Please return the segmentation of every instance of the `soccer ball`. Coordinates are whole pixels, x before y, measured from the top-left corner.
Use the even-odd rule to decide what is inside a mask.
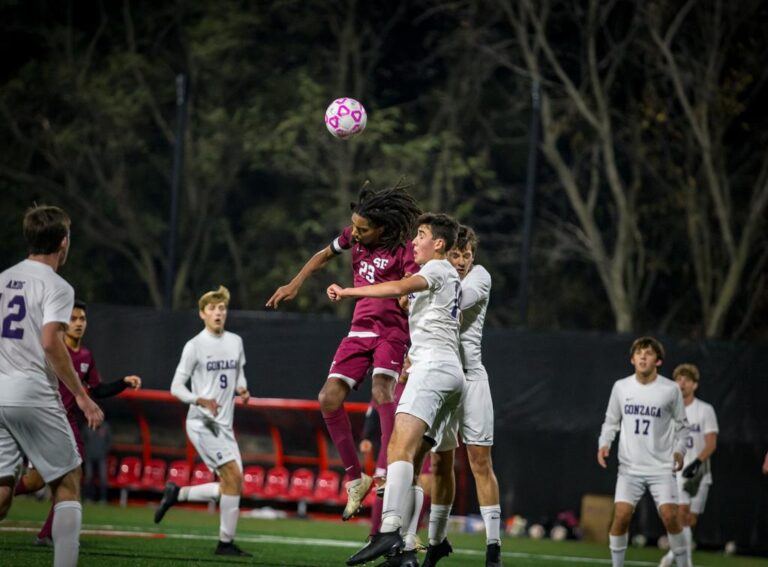
[[[532,524],[528,530],[528,534],[530,538],[538,540],[543,538],[546,534],[546,529],[540,524]]]
[[[362,104],[354,99],[346,97],[334,100],[328,107],[325,113],[325,123],[328,130],[332,135],[338,138],[345,139],[360,133],[365,129],[367,122],[367,114]]]

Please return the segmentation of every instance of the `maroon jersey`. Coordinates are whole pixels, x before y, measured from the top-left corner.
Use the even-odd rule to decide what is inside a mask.
[[[407,273],[413,274],[419,272],[419,267],[414,260],[413,247],[409,245],[399,246],[393,251],[380,247],[370,249],[353,240],[351,235],[352,227],[349,226],[332,242],[332,250],[338,254],[343,250],[351,249],[354,287],[360,287],[383,282],[400,280]],[[407,314],[400,308],[396,299],[360,298],[356,303],[351,324],[351,332],[371,332],[378,336],[388,338],[398,338],[408,345],[409,335]]]
[[[101,383],[101,377],[96,367],[94,358],[91,352],[86,348],[81,346],[78,351],[74,351],[67,344],[67,348],[75,370],[86,389],[92,388]],[[64,408],[69,416],[72,416],[77,407],[75,399],[69,389],[59,380],[59,390]]]

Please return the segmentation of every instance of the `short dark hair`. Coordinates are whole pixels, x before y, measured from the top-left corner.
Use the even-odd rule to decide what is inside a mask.
[[[417,219],[417,226],[428,225],[435,239],[443,239],[445,243],[445,247],[444,252],[448,252],[453,247],[456,241],[459,225],[457,221],[448,215],[443,213],[424,213]]]
[[[464,225],[459,225],[456,241],[453,247],[462,250],[468,245],[469,245],[474,256],[476,252],[479,240],[475,232],[471,227]]]
[[[650,348],[654,351],[658,359],[663,361],[665,357],[665,353],[663,345],[656,338],[649,336],[644,336],[636,339],[632,344],[630,351],[630,356],[634,355],[636,351],[641,349]]]
[[[85,312],[87,312],[87,306],[86,302],[82,301],[83,300],[75,299],[73,309],[80,309],[84,311]]]
[[[23,222],[23,232],[29,255],[44,255],[51,254],[58,251],[62,241],[69,234],[71,222],[69,217],[61,208],[54,206],[40,205],[28,209],[25,214]]]

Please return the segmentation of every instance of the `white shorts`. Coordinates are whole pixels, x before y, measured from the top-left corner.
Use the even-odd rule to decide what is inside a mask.
[[[448,361],[434,361],[417,363],[411,367],[407,383],[397,407],[396,413],[406,413],[414,416],[424,421],[427,425],[426,435],[440,443],[439,434],[445,430],[447,422],[458,408],[463,390],[464,384],[464,373],[457,360],[456,362]]]
[[[492,398],[486,370],[481,366],[480,368],[466,370],[466,380],[463,391],[460,406],[446,426],[445,432],[441,437],[440,443],[432,451],[446,451],[458,447],[458,432],[465,444],[484,446],[493,446],[494,416]]]
[[[223,465],[234,460],[242,471],[242,461],[238,445],[232,429],[222,426],[214,421],[208,421],[200,419],[191,419],[186,421],[186,429],[188,437],[202,460],[211,471],[215,472]]]
[[[628,503],[635,507],[647,489],[649,489],[656,505],[657,509],[664,504],[678,504],[677,480],[672,473],[659,475],[648,475],[644,476],[624,474],[620,472],[617,478],[614,501]]]
[[[704,512],[706,503],[708,496],[710,484],[703,481],[700,485],[696,495],[692,497],[683,489],[686,479],[680,475],[677,477],[678,495],[678,503],[682,505],[688,505],[692,513],[699,515]]]
[[[0,477],[12,476],[16,478],[20,473],[24,454],[33,463],[45,482],[49,483],[61,477],[80,466],[82,462],[70,425],[63,408],[0,406]]]

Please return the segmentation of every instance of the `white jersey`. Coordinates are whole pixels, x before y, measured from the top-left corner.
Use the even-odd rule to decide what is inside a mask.
[[[74,302],[74,289],[48,265],[35,260],[25,260],[0,274],[0,406],[61,407],[57,378],[48,364],[41,342],[43,325],[54,322],[69,324]]]
[[[483,367],[481,347],[484,322],[490,297],[491,283],[491,277],[487,270],[481,265],[474,265],[470,271],[461,282],[462,289],[461,308],[462,312],[460,332],[461,359],[465,370],[474,369]]]
[[[417,275],[426,279],[429,288],[409,295],[410,303],[409,325],[411,341],[409,356],[413,365],[420,362],[444,360],[460,362],[459,345],[459,310],[461,295],[461,282],[457,272],[448,260],[433,259],[423,265]]]
[[[685,453],[685,437],[689,434],[681,391],[676,383],[660,375],[653,381],[647,384],[641,384],[634,374],[614,383],[599,440],[598,447],[610,447],[617,431],[621,430],[619,445],[619,472],[632,475],[660,475],[673,471],[673,452]]]
[[[234,399],[239,388],[247,386],[243,368],[246,364],[242,340],[239,335],[226,331],[220,336],[210,333],[206,328],[186,343],[171,386],[171,393],[185,403],[190,404],[187,420],[202,420],[208,423],[214,422],[226,428],[232,428],[234,410]],[[215,400],[219,406],[218,414],[214,418],[209,410],[194,404],[198,398]],[[192,384],[191,391],[185,386],[191,377]]]
[[[685,466],[695,460],[705,447],[705,435],[709,433],[713,433],[717,434],[719,431],[717,419],[714,409],[710,404],[696,398],[694,398],[693,402],[685,407],[688,422],[690,431],[685,440],[687,451],[685,458]],[[712,480],[710,460],[704,461],[705,472],[701,483],[711,484]],[[677,474],[681,474],[680,470]]]

